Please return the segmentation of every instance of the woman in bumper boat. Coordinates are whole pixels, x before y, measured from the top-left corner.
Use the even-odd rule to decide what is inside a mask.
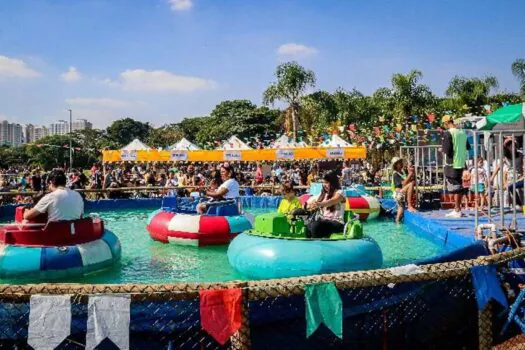
[[[308,238],[325,238],[329,237],[334,233],[341,233],[344,229],[344,224],[345,198],[337,175],[334,171],[325,175],[323,179],[323,184],[321,194],[313,197],[308,200],[307,207],[310,211],[319,209],[321,215],[308,223]]]
[[[229,163],[225,162],[220,167],[220,173],[223,183],[215,189],[211,188],[204,192],[206,196],[211,198],[210,202],[225,200],[238,199],[240,195],[239,192],[239,184],[235,177],[235,172],[233,167]],[[197,207],[197,212],[201,214],[205,213],[207,208],[207,203],[200,203]]]

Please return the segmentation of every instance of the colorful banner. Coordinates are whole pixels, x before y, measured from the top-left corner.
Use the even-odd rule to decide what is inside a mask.
[[[297,148],[292,150],[272,149],[260,149],[236,151],[209,150],[185,151],[173,151],[167,150],[163,151],[155,150],[126,151],[114,150],[109,150],[103,151],[103,162],[111,162],[132,161],[149,162],[153,161],[160,162],[180,161],[201,162],[220,162],[225,160],[232,161],[264,161],[287,160],[296,160],[309,159],[313,160],[326,159],[365,159],[367,155],[367,151],[365,147],[327,148],[310,148]],[[184,156],[182,152],[186,153]]]

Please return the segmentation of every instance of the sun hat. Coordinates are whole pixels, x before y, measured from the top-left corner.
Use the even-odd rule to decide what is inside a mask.
[[[391,168],[392,166],[392,170],[398,162],[403,161],[403,158],[398,157],[394,157],[391,162]]]

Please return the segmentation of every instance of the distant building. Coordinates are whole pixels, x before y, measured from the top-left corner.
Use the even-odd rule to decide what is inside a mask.
[[[24,142],[27,143],[32,143],[37,141],[47,136],[48,136],[49,132],[47,128],[43,126],[36,126],[32,124],[27,124],[25,127],[25,137]]]
[[[72,123],[72,130],[75,131],[79,130],[92,129],[92,123],[89,122],[85,119],[78,119]]]
[[[70,131],[70,127],[69,122],[64,120],[60,120],[56,123],[50,124],[49,129],[49,136],[58,135],[67,135]],[[88,129],[92,129],[92,124],[85,119],[78,119],[72,123],[71,127],[72,131],[75,131]]]
[[[0,144],[3,145],[20,146],[23,142],[24,138],[22,125],[15,123],[10,123],[6,120],[0,121]]]

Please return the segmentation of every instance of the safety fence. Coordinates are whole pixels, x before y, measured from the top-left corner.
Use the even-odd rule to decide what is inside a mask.
[[[514,286],[515,275],[507,274],[509,262],[523,261],[524,248],[509,252],[470,260],[418,266],[410,265],[389,269],[332,274],[275,280],[206,284],[134,285],[84,285],[68,284],[0,285],[0,344],[6,348],[25,348],[30,345],[36,348],[43,343],[63,349],[103,348],[112,342],[122,349],[195,349],[199,348],[214,349],[315,349],[338,348],[382,349],[488,349],[497,344],[499,348],[511,348],[521,342],[514,323],[500,336],[509,309],[494,302],[513,304],[513,297],[508,285]]]

